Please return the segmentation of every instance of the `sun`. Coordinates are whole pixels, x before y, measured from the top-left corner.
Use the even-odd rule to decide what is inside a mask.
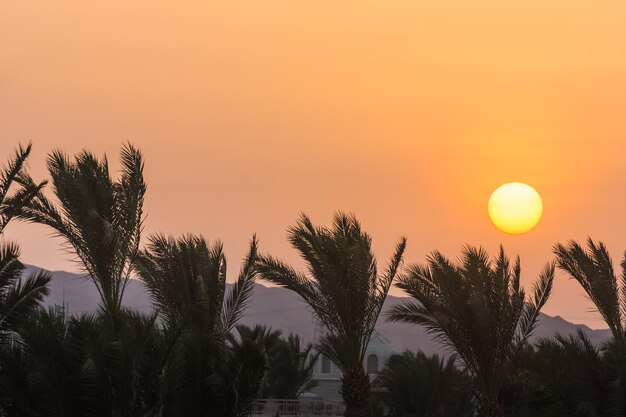
[[[525,233],[533,229],[539,222],[543,213],[543,206],[541,197],[537,191],[532,187],[526,184],[517,182],[511,182],[503,185],[499,187],[492,193],[488,203],[488,209],[489,217],[497,228],[504,232],[511,234],[520,234]]]

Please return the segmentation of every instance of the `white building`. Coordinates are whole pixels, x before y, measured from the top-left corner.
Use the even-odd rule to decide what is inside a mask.
[[[341,395],[339,393],[342,373],[336,365],[330,361],[327,357],[320,355],[317,360],[314,369],[313,380],[317,383],[315,387],[311,388],[309,392],[325,399],[340,399]],[[372,335],[364,358],[363,367],[372,380],[376,377],[377,373],[383,368],[386,361],[395,352],[390,342],[382,335],[375,331]]]

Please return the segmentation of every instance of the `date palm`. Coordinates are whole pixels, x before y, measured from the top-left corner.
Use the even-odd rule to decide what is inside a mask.
[[[49,293],[48,285],[50,278],[49,274],[44,272],[36,272],[23,279],[25,267],[19,260],[20,252],[18,245],[3,240],[3,233],[4,229],[14,217],[19,216],[24,208],[45,185],[45,182],[35,184],[25,170],[25,165],[31,150],[30,143],[26,148],[19,146],[14,155],[0,170],[0,240],[0,287],[0,379],[6,374],[5,359],[11,356],[11,351],[19,348],[16,337],[16,332],[20,326],[24,324],[36,309],[45,296]],[[11,386],[3,385],[0,389],[0,414],[8,413],[22,396],[19,390],[13,390]]]
[[[613,337],[611,342],[607,346],[608,351],[615,360],[616,369],[618,373],[618,391],[614,394],[608,411],[609,415],[624,415],[626,411],[626,253],[621,263],[622,273],[618,278],[615,273],[612,260],[605,245],[601,242],[596,243],[589,237],[586,248],[574,241],[570,241],[567,245],[557,244],[554,248],[558,266],[580,284],[591,300],[611,331]]]
[[[511,265],[502,248],[493,261],[483,249],[465,247],[457,265],[438,252],[432,252],[425,265],[415,264],[410,266],[407,273],[400,278],[397,285],[415,299],[396,306],[390,313],[390,320],[412,323],[424,326],[428,332],[433,334],[460,358],[472,376],[477,390],[477,412],[480,417],[502,416],[502,408],[497,399],[511,358],[526,342],[534,329],[540,310],[546,302],[551,292],[554,276],[554,265],[548,264],[541,273],[531,297],[527,298],[520,284],[520,267],[519,258]]]
[[[385,271],[379,275],[376,259],[372,250],[370,236],[362,231],[360,224],[353,214],[336,213],[332,228],[314,226],[309,218],[303,214],[297,224],[289,229],[288,236],[290,243],[300,254],[307,265],[307,273],[297,271],[290,266],[270,256],[261,256],[259,260],[259,273],[263,279],[287,288],[299,294],[309,306],[317,319],[325,327],[325,332],[318,345],[318,350],[339,366],[343,374],[341,389],[348,417],[365,415],[370,395],[370,383],[362,364],[371,335],[392,282],[398,272],[407,240],[401,239]]]
[[[255,267],[257,244],[254,238],[235,284],[229,291],[226,284],[226,261],[221,243],[210,245],[202,237],[188,236],[177,239],[158,235],[150,238],[148,246],[140,255],[137,261],[137,271],[151,293],[165,327],[166,338],[169,346],[163,376],[161,403],[155,414],[165,416],[190,415],[199,416],[234,415],[249,407],[258,394],[261,379],[266,366],[266,358],[263,347],[251,342],[237,345],[229,344],[230,334],[241,317],[253,290],[256,274]]]
[[[0,241],[0,342],[5,343],[8,336],[12,334],[19,322],[24,320],[38,305],[48,293],[49,274],[44,272],[35,272],[22,281],[22,275],[25,269],[24,265],[19,261],[20,251],[16,244]],[[24,209],[45,185],[45,181],[35,184],[24,168],[32,148],[30,144],[25,147],[19,146],[14,155],[0,170],[0,238],[2,238],[4,229],[12,219],[22,214]]]
[[[97,288],[101,299],[101,309],[115,319],[120,316],[123,293],[132,272],[132,266],[138,250],[143,220],[142,210],[146,188],[143,177],[143,159],[141,153],[129,143],[121,149],[121,174],[118,180],[112,180],[107,157],[99,158],[85,150],[72,158],[58,150],[49,155],[47,165],[57,203],[52,202],[40,192],[20,216],[30,221],[46,225],[65,241],[68,249],[78,257],[80,267],[86,272]]]
[[[139,383],[145,379],[141,372],[148,357],[148,350],[143,348],[153,341],[152,337],[157,330],[154,318],[140,316],[123,308],[122,299],[137,255],[143,220],[142,209],[146,187],[143,178],[143,158],[139,150],[128,144],[121,149],[121,171],[117,181],[112,178],[106,156],[99,158],[88,151],[82,151],[72,158],[58,150],[48,155],[47,164],[55,201],[48,199],[41,191],[23,210],[20,217],[29,221],[49,226],[64,242],[68,251],[77,257],[77,262],[95,286],[100,296],[100,309],[92,322],[98,339],[88,339],[85,343],[86,354],[94,360],[100,382],[98,415],[116,417],[140,412],[149,406]]]

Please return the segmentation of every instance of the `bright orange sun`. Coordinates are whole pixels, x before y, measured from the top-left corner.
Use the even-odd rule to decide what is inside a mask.
[[[532,230],[539,222],[542,216],[543,210],[543,206],[541,197],[537,191],[532,187],[526,184],[517,182],[511,182],[503,185],[497,188],[492,194],[488,203],[488,210],[489,216],[496,227],[504,232],[512,234],[521,234]]]

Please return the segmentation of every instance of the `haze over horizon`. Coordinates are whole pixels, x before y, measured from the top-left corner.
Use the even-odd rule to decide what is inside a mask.
[[[84,148],[106,155],[115,168],[121,144],[131,140],[146,157],[146,233],[199,233],[211,240],[223,240],[233,276],[254,232],[259,237],[261,251],[298,264],[297,255],[286,242],[285,230],[305,211],[316,223],[328,224],[335,210],[353,211],[371,235],[382,266],[400,235],[409,237],[405,263],[421,262],[435,248],[456,259],[463,244],[482,245],[493,254],[502,243],[510,256],[521,255],[523,281],[528,289],[545,263],[551,260],[554,243],[589,237],[606,242],[617,267],[626,248],[623,215],[626,211],[626,117],[626,25],[626,3],[615,0],[598,3],[578,1],[498,1],[380,2],[247,2],[178,2],[172,6],[143,1],[99,4],[63,0],[56,2],[27,1],[3,4],[0,10],[0,158],[3,162],[18,144],[32,141],[35,147],[28,166],[35,179],[46,179],[45,156],[57,147],[72,155]],[[494,228],[487,215],[487,199],[496,186],[517,180],[534,186],[543,198],[544,214],[537,228],[523,235],[508,235]],[[24,262],[52,270],[76,271],[76,266],[45,227],[14,222],[5,230],[8,238],[21,244]],[[596,329],[605,327],[577,284],[559,271],[551,299],[543,311]]]

